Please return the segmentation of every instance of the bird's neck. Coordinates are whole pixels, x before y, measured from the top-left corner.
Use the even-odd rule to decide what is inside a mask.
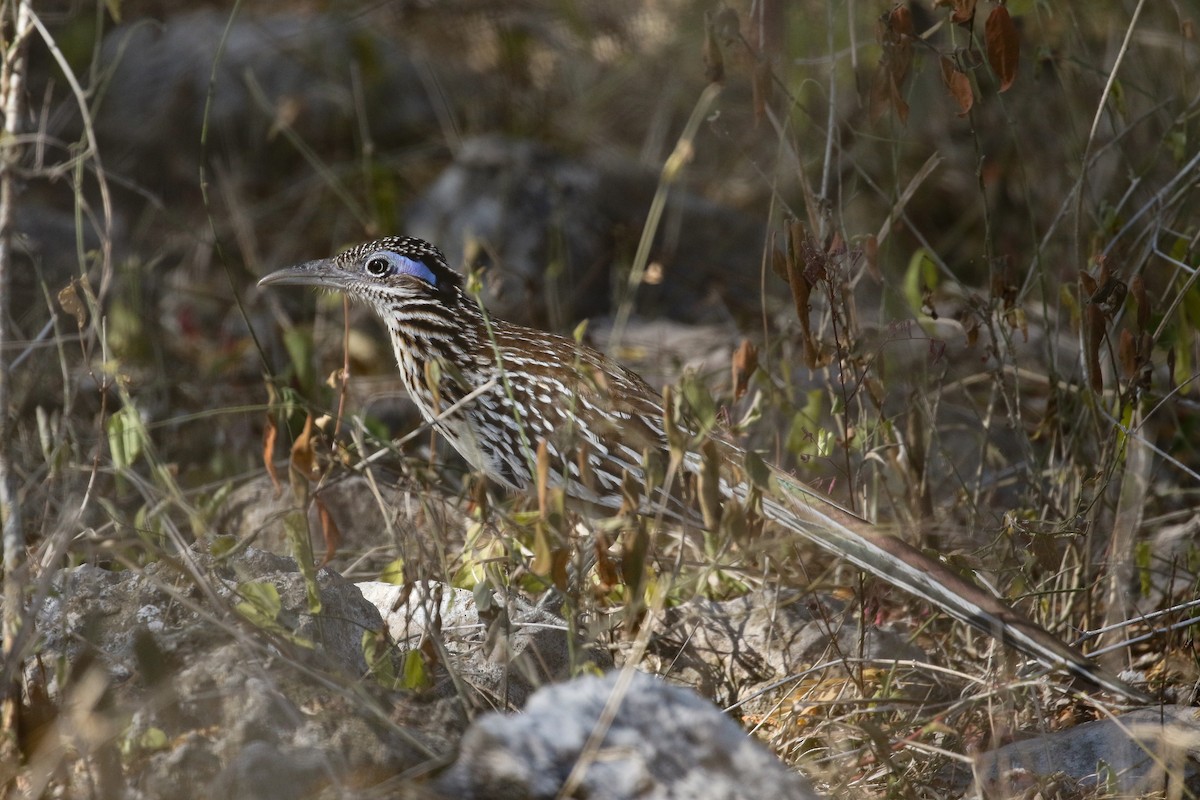
[[[433,411],[432,404],[444,408],[475,387],[457,385],[464,376],[469,378],[488,343],[487,323],[482,311],[475,301],[460,290],[452,305],[435,298],[408,299],[385,315],[397,362],[406,388],[423,411]],[[450,396],[435,398],[430,388],[430,380],[435,370],[440,374],[439,392],[448,392]],[[451,375],[455,370],[462,374]]]

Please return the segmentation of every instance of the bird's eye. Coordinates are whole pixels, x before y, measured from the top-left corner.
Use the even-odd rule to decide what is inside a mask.
[[[363,270],[369,276],[376,278],[383,278],[391,276],[409,275],[420,279],[434,286],[438,285],[437,276],[422,260],[412,258],[387,249],[376,251],[367,257],[363,263]]]

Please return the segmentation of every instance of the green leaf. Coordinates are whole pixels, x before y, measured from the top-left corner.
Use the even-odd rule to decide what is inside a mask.
[[[401,687],[410,690],[423,690],[432,687],[432,678],[429,673],[423,657],[419,650],[410,650],[404,654],[402,668]]]
[[[1137,568],[1141,593],[1143,597],[1150,597],[1153,590],[1153,566],[1154,556],[1152,548],[1148,541],[1141,541],[1136,543],[1134,560]]]
[[[126,469],[133,465],[141,454],[143,442],[143,429],[140,417],[132,406],[124,406],[110,417],[106,425],[106,429],[113,466],[118,472]]]
[[[380,631],[367,630],[363,632],[361,643],[364,659],[368,667],[368,673],[382,686],[387,689],[394,690],[402,688],[395,667],[393,660],[394,647],[384,632]]]
[[[387,424],[380,419],[369,415],[364,415],[359,418],[368,435],[375,440],[381,442],[388,442],[390,439],[390,430]]]
[[[309,612],[315,615],[320,613],[322,608],[317,580],[307,515],[300,508],[295,508],[282,515],[282,524],[294,558],[305,583]]]
[[[379,575],[379,581],[396,585],[403,585],[405,581],[404,568],[405,562],[403,558],[397,558],[384,566]]]
[[[771,471],[763,459],[755,451],[746,451],[745,466],[746,473],[752,485],[764,491],[770,491],[770,481]]]
[[[209,538],[209,553],[213,556],[219,559],[224,557],[232,552],[238,547],[239,541],[235,536],[224,534],[220,534]]]
[[[584,335],[588,326],[588,320],[584,318],[575,328],[572,335],[575,342],[580,344],[583,340]]]
[[[924,295],[926,290],[934,290],[938,285],[938,273],[936,265],[924,248],[918,248],[911,257],[902,283],[902,293],[911,310],[916,314],[920,313],[924,303]]]
[[[277,589],[273,584],[264,582],[247,582],[239,585],[239,593],[243,599],[234,606],[238,612],[254,625],[264,628],[277,628],[276,622],[282,609],[281,600]]]
[[[278,590],[272,583],[251,581],[239,585],[238,590],[243,599],[235,605],[235,610],[249,622],[259,628],[289,641],[296,645],[310,649],[315,647],[314,642],[286,628],[279,620],[282,609],[282,605]]]
[[[170,739],[162,729],[155,727],[149,727],[138,734],[132,729],[128,729],[120,742],[119,747],[122,755],[127,758],[131,758],[167,749],[170,744]]]
[[[688,409],[698,425],[701,433],[706,433],[715,427],[717,414],[715,402],[707,388],[695,375],[687,374],[681,381],[681,393]]]
[[[796,456],[808,456],[827,457],[832,451],[834,437],[822,422],[826,396],[821,389],[814,389],[806,394],[806,405],[794,415],[787,439],[787,449]]]
[[[197,508],[205,520],[212,520],[231,494],[233,487],[232,481],[226,481],[211,494],[201,496],[197,502]]]
[[[156,751],[168,749],[169,739],[167,735],[163,730],[156,727],[150,727],[144,731],[140,738],[138,743],[142,751]]]
[[[473,587],[473,597],[477,610],[482,614],[486,614],[496,607],[495,593],[490,583],[486,581],[481,581]]]

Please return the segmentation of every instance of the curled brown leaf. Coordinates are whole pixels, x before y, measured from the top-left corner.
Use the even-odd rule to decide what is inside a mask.
[[[335,555],[342,539],[340,531],[331,513],[319,494],[316,494],[314,499],[317,510],[323,538],[325,545],[325,553],[320,564],[324,568]]]
[[[318,476],[317,460],[313,430],[313,416],[307,413],[304,425],[300,434],[295,441],[291,450],[291,468],[297,474],[311,480]]]
[[[731,367],[734,397],[735,401],[740,400],[747,392],[749,379],[757,368],[757,348],[747,339],[743,339],[738,348],[733,355]]]
[[[941,71],[942,77],[951,97],[959,107],[958,116],[965,116],[971,109],[974,101],[973,92],[969,78],[955,63],[952,59],[943,56],[940,60]]]
[[[278,496],[282,489],[273,459],[275,444],[277,439],[278,427],[273,415],[268,414],[264,428],[263,441],[263,461],[268,475]]]
[[[986,50],[989,63],[1000,83],[999,92],[1005,92],[1010,88],[1015,80],[1018,72],[1019,50],[1019,36],[1015,25],[1006,7],[998,4],[990,13],[985,24],[985,34]]]

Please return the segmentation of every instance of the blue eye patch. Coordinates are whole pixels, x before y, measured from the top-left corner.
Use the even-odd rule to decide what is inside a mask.
[[[431,269],[422,261],[413,259],[390,250],[380,250],[369,255],[364,262],[364,270],[370,277],[382,277],[398,275],[410,275],[421,279],[433,286],[437,286],[437,278]]]

